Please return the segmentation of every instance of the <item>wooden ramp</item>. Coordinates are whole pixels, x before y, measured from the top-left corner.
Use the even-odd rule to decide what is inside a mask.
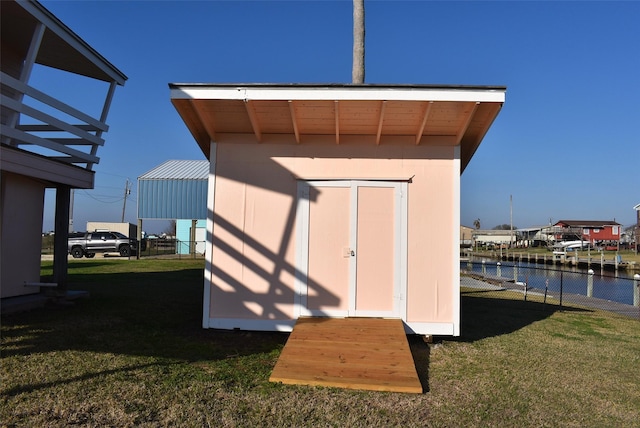
[[[269,380],[272,382],[366,390],[414,393],[422,393],[423,389],[418,376],[401,319],[359,318],[299,318],[276,364]]]

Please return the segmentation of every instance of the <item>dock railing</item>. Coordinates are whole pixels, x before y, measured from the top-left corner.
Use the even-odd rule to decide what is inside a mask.
[[[461,259],[467,259],[476,260],[480,258],[512,262],[523,262],[544,265],[550,265],[570,267],[578,267],[587,269],[591,268],[595,270],[625,270],[640,273],[640,260],[636,257],[627,253],[614,251],[585,250],[565,251],[527,251],[508,249],[501,250],[465,251],[460,252]]]
[[[529,264],[523,266],[518,263],[491,261],[461,261],[461,289],[463,294],[476,294],[483,297],[518,300],[528,303],[528,308],[536,308],[552,310],[575,308],[587,310],[601,309],[640,319],[640,274],[630,276],[615,276],[613,272],[589,270],[585,271],[561,269],[554,266],[536,266]]]

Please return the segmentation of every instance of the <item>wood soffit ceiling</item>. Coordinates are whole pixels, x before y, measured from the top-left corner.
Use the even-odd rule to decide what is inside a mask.
[[[331,93],[327,91],[325,100],[315,96],[293,99],[270,99],[215,99],[176,95],[177,85],[172,87],[172,102],[203,151],[208,157],[210,141],[225,143],[242,142],[306,144],[304,143],[345,144],[357,142],[379,145],[393,144],[414,145],[461,146],[461,159],[464,167],[477,148],[502,107],[503,101],[387,99],[331,99]]]

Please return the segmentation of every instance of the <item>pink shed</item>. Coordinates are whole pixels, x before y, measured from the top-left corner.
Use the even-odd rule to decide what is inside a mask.
[[[460,332],[459,244],[460,176],[504,104],[506,88],[493,86],[365,85],[170,84],[172,102],[210,162],[203,323],[204,328],[290,331],[299,316],[338,317],[381,317],[402,319],[408,333],[458,336]]]

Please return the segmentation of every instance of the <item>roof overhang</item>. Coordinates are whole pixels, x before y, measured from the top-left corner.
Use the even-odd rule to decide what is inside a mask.
[[[241,142],[311,144],[363,144],[382,145],[393,144],[447,146],[460,146],[461,172],[465,168],[498,114],[505,100],[506,87],[500,86],[386,85],[238,84],[177,84],[169,84],[172,102],[204,153],[208,158],[210,142],[233,143]]]
[[[43,6],[35,1],[2,1],[0,5],[1,11],[1,34],[3,41],[3,49],[10,47],[24,58],[30,46],[36,25],[40,23],[44,24],[45,28],[35,62],[39,64],[108,82],[115,82],[122,86],[128,78]]]

